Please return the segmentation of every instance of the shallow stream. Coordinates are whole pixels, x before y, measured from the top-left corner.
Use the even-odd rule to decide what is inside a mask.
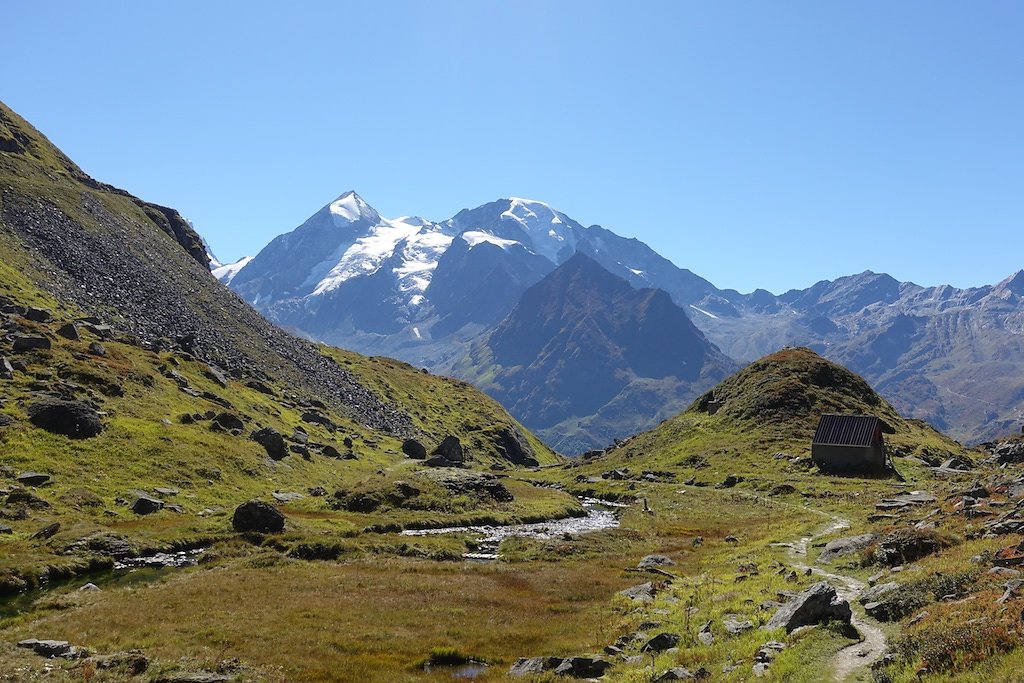
[[[416,530],[406,530],[400,533],[404,536],[422,536],[457,533],[471,533],[477,536],[477,549],[473,552],[464,553],[463,557],[470,560],[487,561],[498,559],[498,547],[503,540],[514,537],[525,537],[545,540],[568,534],[578,534],[618,527],[619,523],[615,508],[627,507],[620,503],[614,503],[593,498],[580,498],[581,502],[586,513],[584,517],[571,517],[535,523],[504,525],[458,526]]]

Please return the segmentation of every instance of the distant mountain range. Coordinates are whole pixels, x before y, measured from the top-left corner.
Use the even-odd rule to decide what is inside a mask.
[[[516,198],[500,199],[439,222],[412,217],[384,219],[353,191],[326,205],[295,230],[277,237],[253,258],[214,268],[214,273],[275,323],[313,338],[366,353],[388,355],[474,381],[505,404],[515,415],[568,453],[644,428],[714,384],[722,370],[790,345],[808,346],[860,373],[902,412],[928,421],[963,441],[979,441],[1015,428],[1024,416],[1024,273],[1019,272],[996,285],[962,290],[948,286],[926,288],[871,271],[776,295],[760,289],[748,294],[720,289],[687,269],[678,267],[638,240],[624,238],[597,225],[586,227],[542,202]],[[623,337],[627,316],[621,287],[580,273],[545,279],[577,254],[635,289],[661,289],[674,306],[658,304],[644,311],[643,329],[682,331],[679,315],[684,311],[711,344],[701,352],[706,368],[689,376],[653,376],[625,359],[642,339]],[[615,396],[589,395],[580,403],[564,397],[588,395],[583,379],[551,356],[509,360],[496,354],[527,342],[537,352],[575,341],[567,331],[581,316],[568,283],[580,280],[593,287],[581,300],[604,303],[574,361],[597,376],[615,375]],[[543,384],[556,378],[564,393],[559,401]],[[686,332],[687,345],[699,346]],[[611,344],[601,352],[600,338]]]

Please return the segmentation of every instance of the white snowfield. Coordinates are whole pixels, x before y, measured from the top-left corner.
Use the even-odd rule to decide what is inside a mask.
[[[227,285],[253,258],[252,256],[244,256],[236,262],[222,265],[218,265],[212,268],[211,273],[220,281]]]

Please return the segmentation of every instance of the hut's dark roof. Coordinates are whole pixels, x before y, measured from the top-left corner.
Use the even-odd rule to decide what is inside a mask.
[[[821,416],[812,444],[851,446],[871,446],[876,432],[880,425],[880,421],[878,417],[867,415],[853,415],[825,414]]]

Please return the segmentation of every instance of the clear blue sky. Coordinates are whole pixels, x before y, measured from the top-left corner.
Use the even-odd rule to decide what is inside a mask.
[[[613,2],[256,2],[7,2],[2,9],[5,63],[0,72],[0,98],[36,125],[93,176],[189,216],[224,261],[254,252],[348,189],[355,189],[385,216],[417,214],[437,221],[500,196],[521,196],[544,200],[578,220],[642,239],[670,259],[726,288],[784,290],[871,268],[924,284],[978,285],[995,282],[1024,266],[1024,4],[1017,2]]]

